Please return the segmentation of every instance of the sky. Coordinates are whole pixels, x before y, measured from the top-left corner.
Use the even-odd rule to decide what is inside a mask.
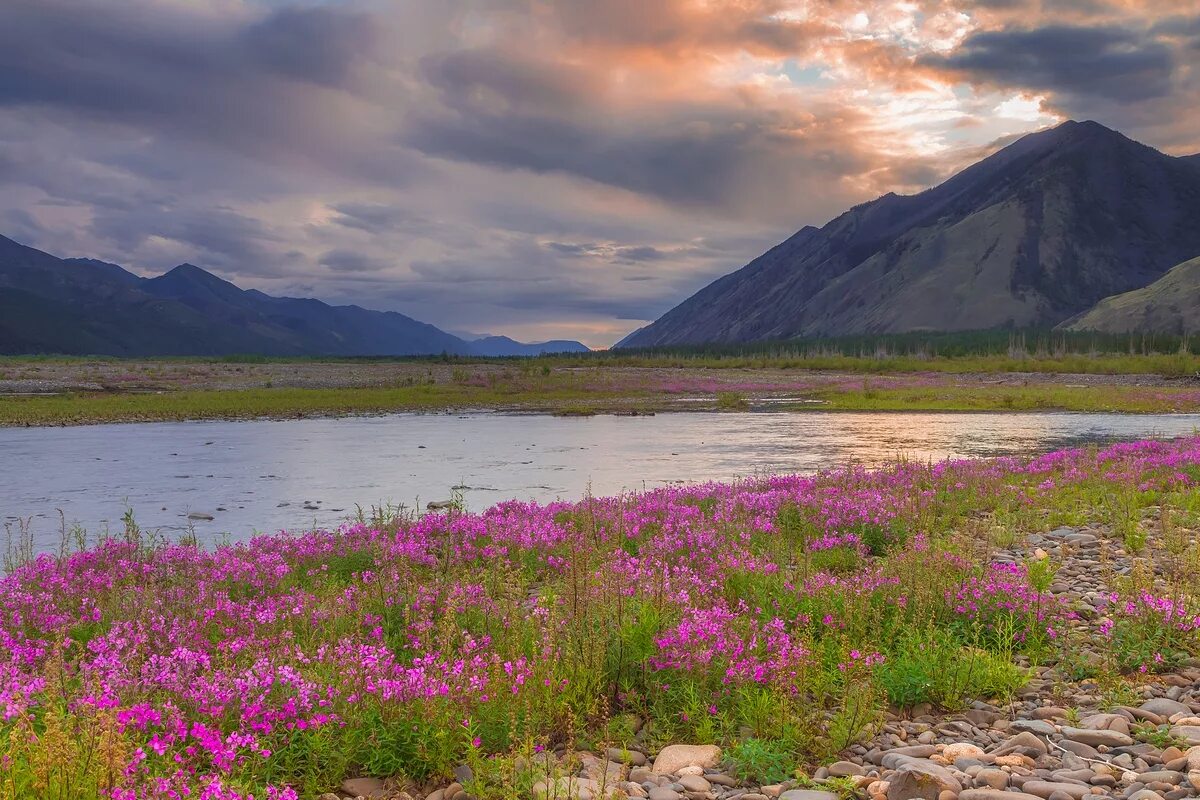
[[[0,5],[0,233],[57,255],[98,257],[150,276],[189,261],[248,288],[405,313],[450,331],[506,334],[525,341],[568,337],[605,347],[808,224],[821,225],[849,207],[887,192],[918,192],[1021,135],[1069,119],[1093,119],[1169,153],[1200,153],[1200,0],[793,0],[342,0],[1,0]]]

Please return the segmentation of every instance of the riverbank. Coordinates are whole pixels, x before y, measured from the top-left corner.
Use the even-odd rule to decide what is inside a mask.
[[[966,800],[1193,797],[1200,784],[1200,617],[1200,438],[1065,451],[1029,459],[921,463],[690,487],[548,505],[508,502],[478,514],[452,510],[415,519],[363,519],[338,531],[267,537],[211,550],[148,543],[132,522],[122,537],[77,553],[31,560],[11,548],[0,601],[3,642],[0,796],[157,797],[186,792],[211,798],[339,796],[461,798],[647,796],[655,800],[957,797]]]
[[[60,360],[9,360],[0,370],[0,426],[82,424],[210,419],[287,418],[389,413],[405,411],[450,412],[476,409],[569,415],[659,413],[682,410],[815,409],[893,411],[1010,411],[1055,410],[1081,412],[1166,413],[1200,411],[1200,386],[1191,378],[1153,374],[1029,372],[964,372],[948,371],[865,373],[775,367],[737,368],[620,366],[610,365],[570,366],[561,359],[448,365],[431,361],[225,363],[178,361],[143,362]]]

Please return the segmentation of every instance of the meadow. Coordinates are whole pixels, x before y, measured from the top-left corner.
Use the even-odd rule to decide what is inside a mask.
[[[214,549],[152,540],[129,518],[120,537],[40,555],[10,540],[0,598],[0,798],[315,798],[368,779],[389,797],[480,798],[646,796],[626,767],[608,768],[597,756],[636,764],[679,743],[721,746],[720,776],[696,767],[663,781],[715,798],[719,780],[769,789],[819,784],[830,796],[889,796],[869,758],[883,745],[912,760],[919,729],[925,756],[968,770],[935,735],[967,735],[938,723],[1052,706],[1063,726],[1031,719],[1017,747],[988,755],[1008,782],[1051,756],[1028,751],[1035,722],[1068,739],[1096,713],[1140,703],[1157,681],[1200,666],[1200,438],[1061,451],[1036,457],[937,463],[900,462],[874,471],[848,466],[812,476],[777,476],[543,505],[513,501],[475,512],[456,507],[417,518],[377,512],[330,531],[272,535]],[[1138,728],[1140,765],[1121,769],[1148,782],[1157,762],[1184,764],[1189,722],[1177,712],[1175,726]],[[892,785],[917,768],[884,756]],[[979,734],[984,745],[1014,736],[1006,726]],[[1135,739],[1105,729],[1114,752]]]
[[[483,360],[441,359],[235,359],[126,361],[118,359],[0,358],[0,425],[57,425],[199,419],[271,418],[483,409],[568,414],[664,412],[674,410],[742,410],[763,407],[804,410],[1003,411],[1055,410],[1085,412],[1171,413],[1200,411],[1200,358],[1189,353],[1107,354],[994,354],[927,357],[913,354],[853,355],[783,350],[754,354],[666,352]]]

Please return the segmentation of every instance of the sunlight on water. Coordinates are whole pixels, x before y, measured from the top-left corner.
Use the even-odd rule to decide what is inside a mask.
[[[337,525],[359,506],[402,503],[411,506],[444,499],[458,486],[470,509],[482,509],[504,499],[574,499],[589,491],[602,496],[672,483],[730,479],[770,472],[807,472],[853,462],[874,465],[900,456],[923,460],[1042,451],[1091,441],[1190,434],[1200,423],[1197,415],[885,413],[770,413],[724,414],[686,412],[634,418],[608,416],[568,419],[537,415],[413,415],[280,421],[166,423],[0,430],[0,520],[31,518],[37,547],[55,549],[59,540],[59,510],[92,533],[120,529],[122,513],[130,506],[141,526],[173,536],[187,528],[189,514],[213,518],[190,521],[203,542],[227,534],[237,540],[258,532]]]

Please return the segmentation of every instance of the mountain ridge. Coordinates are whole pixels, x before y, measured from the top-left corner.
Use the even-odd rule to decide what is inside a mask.
[[[624,347],[736,342],[863,333],[1052,326],[1091,307],[1102,298],[1149,284],[1174,265],[1200,252],[1200,172],[1192,159],[1168,156],[1092,121],[1070,122],[1023,137],[921,193],[903,196],[890,193],[854,207],[819,228],[807,226],[740,269],[717,279],[620,343]]]
[[[1193,333],[1200,324],[1200,256],[1175,266],[1160,278],[1147,286],[1106,298],[1091,309],[1065,322],[1061,327],[1068,330],[1101,332],[1106,333],[1157,332],[1184,335]]]
[[[478,346],[397,312],[367,310],[355,305],[335,306],[310,298],[275,297],[256,290],[246,290],[191,263],[182,264],[149,279],[132,274],[118,265],[87,258],[61,259],[0,235],[0,353],[46,353],[129,356],[258,354],[280,356],[498,355],[527,355],[553,351],[554,346],[586,348],[578,342],[490,344]]]

